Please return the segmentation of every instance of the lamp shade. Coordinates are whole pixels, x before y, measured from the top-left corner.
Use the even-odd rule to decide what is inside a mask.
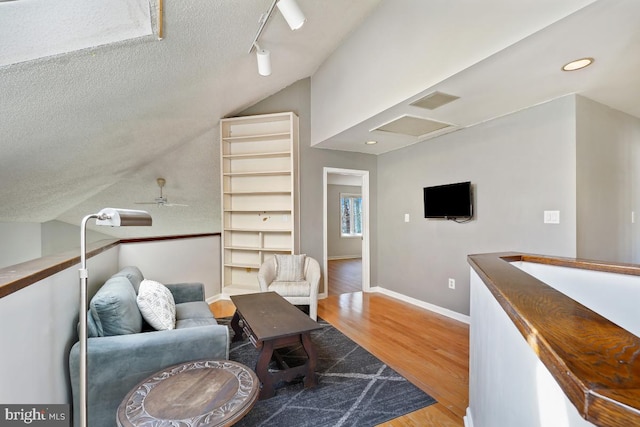
[[[145,211],[124,209],[104,208],[97,215],[96,225],[117,227],[124,226],[148,226],[152,225],[152,217]]]
[[[277,6],[280,11],[285,19],[291,30],[296,30],[302,27],[306,20],[305,16],[299,7],[295,0],[280,0],[277,2]]]
[[[258,69],[259,74],[263,76],[269,76],[271,73],[271,68],[270,51],[265,49],[257,49],[256,52],[257,59]]]

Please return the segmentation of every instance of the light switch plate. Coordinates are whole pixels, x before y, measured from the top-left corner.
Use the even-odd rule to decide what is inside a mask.
[[[558,211],[544,211],[544,223],[547,224],[559,224],[560,222],[560,212]]]
[[[407,212],[405,215],[404,213],[404,222],[410,222],[410,216]]]

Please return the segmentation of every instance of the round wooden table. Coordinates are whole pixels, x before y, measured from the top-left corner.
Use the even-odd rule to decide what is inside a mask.
[[[258,397],[260,387],[260,383],[255,373],[241,363],[225,360],[204,360],[184,363],[169,367],[145,379],[124,398],[117,411],[117,422],[119,427],[176,425],[177,421],[183,426],[230,426],[243,417],[253,406]]]

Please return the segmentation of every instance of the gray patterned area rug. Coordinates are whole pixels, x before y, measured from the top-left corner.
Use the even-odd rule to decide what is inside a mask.
[[[257,401],[253,409],[235,426],[248,427],[262,426],[297,427],[337,427],[342,426],[357,427],[373,426],[435,403],[436,401],[322,319],[318,319],[323,328],[312,333],[312,338],[318,353],[317,373],[318,386],[305,390],[302,379],[276,386],[276,395],[269,399]],[[246,339],[230,345],[230,359],[254,368],[259,351]],[[280,353],[288,364],[294,366],[301,357],[299,347],[282,349]],[[232,328],[229,335],[233,336]]]

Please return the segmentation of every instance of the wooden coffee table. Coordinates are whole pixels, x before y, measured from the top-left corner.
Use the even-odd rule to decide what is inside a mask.
[[[156,373],[140,383],[124,398],[117,411],[117,426],[122,427],[168,425],[192,426],[204,427],[233,425],[251,409],[258,397],[259,383],[255,373],[247,367],[237,362],[225,360],[203,360],[174,365]]]
[[[318,384],[315,372],[317,356],[314,346],[310,338],[310,331],[322,328],[319,324],[275,292],[260,293],[232,296],[230,297],[236,308],[231,324],[235,334],[233,341],[242,340],[242,332],[246,334],[254,346],[260,350],[256,366],[256,373],[262,384],[259,399],[271,398],[275,394],[274,385],[281,380],[290,381],[299,376],[304,376],[304,387],[312,387]],[[307,356],[305,364],[294,367],[286,366],[274,351],[280,348],[301,344]],[[276,356],[280,370],[275,372],[270,372],[268,366],[273,356]],[[239,326],[242,320],[243,327]]]

